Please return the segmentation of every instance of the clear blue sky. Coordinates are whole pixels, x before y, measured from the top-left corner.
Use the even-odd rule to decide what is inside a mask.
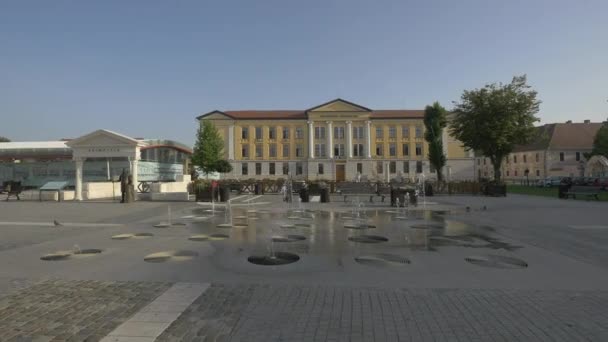
[[[54,1],[0,0],[0,134],[15,140],[40,140],[74,137],[102,127],[139,137],[161,137],[193,143],[197,115],[215,109],[304,109],[340,97],[374,109],[421,108],[437,99],[449,109],[464,89],[477,88],[489,82],[509,82],[513,75],[525,73],[543,102],[540,114],[543,122],[590,119],[598,122],[608,117],[608,1],[523,0],[367,1],[342,0],[146,1]]]

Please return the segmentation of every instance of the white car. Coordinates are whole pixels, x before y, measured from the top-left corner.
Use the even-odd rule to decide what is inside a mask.
[[[541,180],[538,181],[538,185],[541,187],[546,187],[559,186],[561,182],[562,178],[563,177],[548,177],[548,178]]]

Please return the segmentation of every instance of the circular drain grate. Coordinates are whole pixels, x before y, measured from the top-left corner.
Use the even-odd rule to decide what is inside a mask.
[[[382,236],[374,235],[360,235],[356,236],[353,236],[348,238],[350,241],[362,243],[376,243],[387,242],[388,238]]]
[[[440,225],[426,224],[418,224],[410,226],[410,228],[415,229],[443,229],[444,227]]]
[[[306,237],[301,235],[290,235],[284,236],[276,235],[278,236],[273,236],[272,239],[273,242],[293,242],[306,240]]]
[[[41,260],[50,261],[55,261],[66,260],[70,258],[88,257],[102,253],[102,249],[80,249],[82,250],[70,251],[60,251],[52,253],[45,255],[40,258]]]
[[[273,256],[268,255],[262,256],[250,256],[247,260],[251,263],[258,265],[269,266],[275,266],[288,264],[296,262],[300,260],[300,257],[296,254],[285,252],[275,252]]]
[[[311,227],[311,224],[309,223],[296,223],[295,226],[298,227]]]
[[[140,239],[149,237],[154,236],[152,233],[138,233],[134,234],[120,234],[112,236],[111,239],[116,240],[136,239]]]
[[[348,222],[344,224],[344,228],[351,229],[371,229],[376,228],[376,226],[371,224],[361,223],[352,222]]]
[[[43,256],[40,258],[41,260],[50,261],[55,261],[64,260],[70,257],[71,256],[71,252],[54,252],[56,253],[47,254]]]
[[[215,227],[222,228],[231,228],[234,226],[230,223],[222,223],[220,224],[219,224]]]
[[[163,222],[153,225],[153,227],[158,228],[169,228],[173,226],[186,226],[186,224],[182,222],[177,222],[169,224],[170,223],[164,222]]]
[[[507,269],[527,268],[528,264],[524,261],[516,258],[498,255],[486,255],[482,256],[474,256],[466,257],[465,260],[470,263],[480,266]]]
[[[144,261],[149,262],[156,263],[160,263],[168,261],[183,261],[190,260],[198,256],[197,252],[186,250],[180,250],[178,251],[169,251],[161,252],[150,254],[144,257]]]
[[[398,255],[382,253],[378,253],[376,254],[366,255],[355,257],[355,261],[361,264],[373,266],[402,266],[410,264],[410,260],[404,257]]]
[[[197,234],[199,235],[194,235],[188,238],[188,240],[195,241],[217,241],[224,240],[229,238],[229,236],[225,234],[213,234],[209,235],[203,234]]]

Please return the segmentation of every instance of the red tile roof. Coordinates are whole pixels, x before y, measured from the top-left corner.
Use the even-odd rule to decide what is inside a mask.
[[[229,111],[215,111],[199,116],[199,119],[209,114],[217,113],[222,114],[234,119],[249,120],[274,120],[295,119],[306,120],[308,117],[306,111],[302,110],[231,110]],[[424,110],[374,110],[369,113],[371,119],[397,119],[404,118],[408,119],[415,118],[424,118]]]
[[[370,117],[376,119],[383,119],[404,118],[424,118],[424,110],[373,110]]]

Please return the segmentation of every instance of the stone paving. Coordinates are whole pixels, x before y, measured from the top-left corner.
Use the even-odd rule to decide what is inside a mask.
[[[171,284],[148,282],[112,282],[90,281],[45,280],[34,284],[20,291],[0,299],[0,341],[98,341],[109,333],[117,326],[165,291]]]
[[[156,341],[411,341],[607,341],[608,334],[608,291],[580,292],[570,291],[445,289],[388,289],[333,287],[307,287],[284,285],[226,285],[214,284],[198,299]]]

